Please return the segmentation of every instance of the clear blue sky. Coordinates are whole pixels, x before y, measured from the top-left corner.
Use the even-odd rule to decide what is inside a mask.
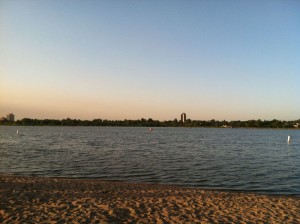
[[[188,118],[203,120],[213,119],[224,120],[273,119],[290,120],[300,119],[300,0],[275,0],[223,1],[219,0],[179,1],[136,1],[97,1],[45,0],[41,1],[29,0],[1,0],[0,5],[0,117],[12,111],[18,119],[26,117],[37,118],[119,119],[129,119],[150,118],[164,120],[178,118],[182,112],[187,113]]]

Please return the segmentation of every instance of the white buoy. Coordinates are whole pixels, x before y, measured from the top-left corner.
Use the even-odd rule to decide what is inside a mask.
[[[19,134],[19,130],[17,128],[17,134]]]
[[[287,143],[290,143],[291,141],[291,137],[289,136],[288,135]]]

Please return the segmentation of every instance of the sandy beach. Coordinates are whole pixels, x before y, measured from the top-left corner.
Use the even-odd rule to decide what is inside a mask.
[[[165,185],[115,182],[96,180],[86,180],[55,178],[25,177],[0,175],[0,223],[300,223],[300,198],[293,196],[271,196],[248,193],[227,192],[206,190]]]

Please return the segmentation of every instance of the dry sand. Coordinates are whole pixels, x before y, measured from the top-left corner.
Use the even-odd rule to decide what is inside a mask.
[[[140,184],[94,180],[30,177],[21,177],[0,175],[0,223],[300,223],[300,198],[293,196],[270,196],[247,193],[238,193],[214,191],[153,184]]]

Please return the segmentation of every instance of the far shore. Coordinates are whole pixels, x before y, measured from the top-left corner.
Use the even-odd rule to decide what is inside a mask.
[[[136,183],[117,182],[98,180],[55,178],[15,176],[0,173],[0,223],[300,223],[300,196],[263,195],[259,194],[236,192],[230,192],[173,186],[167,185]]]
[[[0,118],[0,125],[10,125],[33,126],[95,126],[104,127],[106,126],[125,127],[188,127],[192,128],[197,127],[222,128],[268,128],[275,129],[279,128],[286,129],[300,129],[300,119],[291,121],[279,120],[275,119],[271,120],[263,120],[259,119],[255,120],[254,119],[241,121],[242,120],[233,120],[229,121],[223,120],[217,120],[213,119],[209,120],[197,120],[187,119],[186,114],[182,113],[180,119],[175,118],[172,120],[157,120],[150,118],[116,120],[100,119],[87,120],[73,119],[69,118],[60,120],[58,119],[40,119],[24,118],[20,120],[14,120],[14,115],[12,114],[12,118],[8,117],[9,119],[3,118],[5,117]]]
[[[77,127],[81,128],[83,127],[100,128],[98,127],[107,128],[115,127],[118,128],[147,128],[145,129],[153,128],[151,129],[160,128],[178,128],[197,129],[205,128],[214,129],[250,129],[257,130],[255,129],[264,130],[284,130],[299,131],[300,129],[300,128],[278,128],[258,127],[229,127],[231,128],[225,127],[205,127],[203,126],[199,127],[179,126],[174,127],[172,126],[161,126],[157,127],[153,126],[149,127],[151,126],[94,126],[74,125],[29,125],[17,125],[13,124],[13,125],[0,124],[0,128],[1,126],[10,127],[63,127],[73,127],[73,128]]]

